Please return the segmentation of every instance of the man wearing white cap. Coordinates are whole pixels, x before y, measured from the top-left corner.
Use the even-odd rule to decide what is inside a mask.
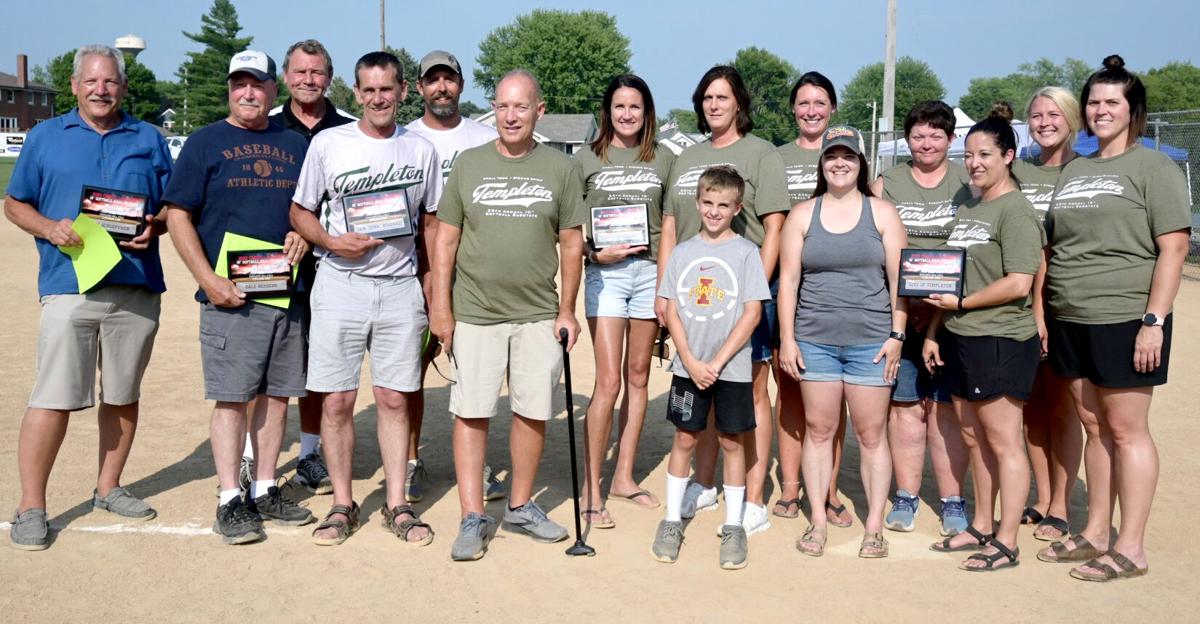
[[[231,545],[263,540],[262,520],[299,526],[313,521],[313,514],[284,497],[275,485],[276,465],[283,437],[288,398],[305,396],[300,304],[294,299],[280,307],[250,297],[230,280],[219,275],[220,251],[231,233],[255,239],[267,245],[281,245],[293,266],[308,251],[308,244],[290,228],[289,209],[308,144],[302,135],[268,122],[268,111],[277,94],[275,62],[265,53],[246,49],[231,58],[228,75],[229,116],[194,132],[181,152],[163,197],[172,241],[201,288],[195,296],[201,305],[199,329],[206,399],[216,401],[211,420],[211,443],[220,485],[220,501],[213,530]],[[249,495],[243,500],[238,489],[238,472],[247,426],[247,403],[256,398],[250,429],[257,461]],[[306,288],[301,282],[293,290]]]
[[[496,140],[497,133],[495,128],[462,116],[459,110],[459,103],[464,83],[461,66],[454,54],[440,50],[433,50],[420,60],[417,88],[425,103],[424,115],[410,122],[405,128],[427,139],[434,144],[439,156],[443,181],[448,178],[454,163],[463,151]],[[425,374],[423,369],[421,392],[417,393],[412,405],[409,441],[409,466],[405,495],[408,502],[419,502],[423,497],[425,470],[419,454],[419,444],[424,403],[423,383]],[[496,480],[490,466],[485,466],[485,484],[484,499],[488,501],[503,499],[505,495],[503,485]],[[436,346],[432,341],[425,355],[426,361],[431,361],[436,353]],[[427,289],[426,296],[428,301],[430,294]]]

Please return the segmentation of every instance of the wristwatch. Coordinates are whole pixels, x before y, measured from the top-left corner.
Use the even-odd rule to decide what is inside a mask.
[[[889,338],[897,340],[901,342],[905,342],[906,336],[903,332],[891,331],[889,335]]]
[[[1159,317],[1152,313],[1147,313],[1142,319],[1142,326],[1164,326],[1165,318]]]

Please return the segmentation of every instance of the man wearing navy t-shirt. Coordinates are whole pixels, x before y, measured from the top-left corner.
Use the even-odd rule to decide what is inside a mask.
[[[306,242],[291,229],[287,215],[308,143],[301,134],[269,123],[268,111],[277,94],[275,63],[265,53],[246,49],[232,57],[228,75],[230,116],[194,132],[181,152],[164,198],[173,243],[201,288],[195,296],[201,305],[200,336],[206,399],[216,401],[211,421],[211,443],[220,485],[220,500],[213,529],[230,545],[263,540],[262,520],[301,526],[314,520],[311,513],[284,497],[274,485],[289,397],[305,396],[304,353],[300,304],[294,297],[286,309],[248,298],[232,281],[217,274],[220,251],[229,233],[251,238],[267,244],[281,245],[293,265],[309,250]],[[238,487],[238,473],[247,426],[246,409],[252,398],[256,400],[250,430],[256,458],[251,489],[244,501]]]
[[[11,544],[22,550],[44,550],[48,545],[46,486],[56,456],[65,435],[70,413],[95,405],[96,368],[101,369],[98,421],[101,462],[91,506],[129,518],[148,521],[156,512],[118,484],[137,428],[141,378],[148,364],[158,324],[161,292],[165,290],[156,239],[165,229],[154,217],[171,167],[167,146],[155,128],[120,111],[127,84],[122,53],[105,45],[87,45],[76,50],[70,86],[79,106],[66,113],[31,129],[8,186],[4,209],[9,220],[35,238],[39,255],[38,292],[43,310],[38,340],[36,381],[20,429],[17,451],[22,495],[10,531]],[[82,290],[66,250],[84,244],[72,226],[80,214],[84,186],[107,189],[105,195],[143,196],[146,224],[141,234],[119,244],[121,259],[98,284]]]

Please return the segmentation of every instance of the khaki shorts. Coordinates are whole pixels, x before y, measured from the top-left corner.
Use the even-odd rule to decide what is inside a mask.
[[[112,405],[128,405],[139,401],[141,381],[150,359],[154,340],[159,325],[160,295],[138,287],[128,286],[110,286],[85,294],[49,295],[41,298],[42,314],[38,339],[36,381],[28,403],[31,408],[73,411],[92,407],[95,403],[96,371],[100,370],[100,402]]]
[[[554,320],[525,323],[507,323],[483,326],[457,322],[452,347],[454,358],[456,382],[451,388],[449,411],[462,418],[491,418],[496,415],[498,398],[507,371],[511,408],[513,413],[532,420],[548,421],[553,413],[553,396],[563,368],[561,347],[553,335]]]

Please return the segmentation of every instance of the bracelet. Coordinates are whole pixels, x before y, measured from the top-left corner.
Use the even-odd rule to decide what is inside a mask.
[[[958,311],[960,312],[964,312],[965,310],[964,301],[965,303],[965,296],[964,296],[958,299]]]

